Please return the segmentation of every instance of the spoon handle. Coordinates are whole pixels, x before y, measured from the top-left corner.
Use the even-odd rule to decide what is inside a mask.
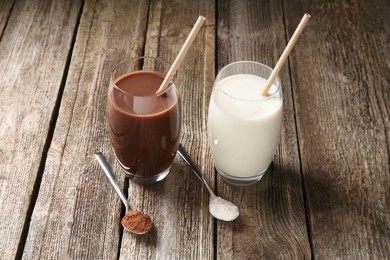
[[[126,197],[122,191],[118,183],[116,178],[113,174],[111,168],[106,160],[104,156],[101,152],[96,152],[98,153],[95,153],[96,158],[104,171],[107,177],[108,178],[115,189],[115,190],[121,199],[125,206],[127,211],[131,210],[131,208]]]
[[[185,149],[182,145],[183,144],[179,144],[179,147],[177,152],[190,167],[193,172],[201,181],[204,184],[211,195],[212,197],[216,197],[216,195],[215,195],[198,169]]]

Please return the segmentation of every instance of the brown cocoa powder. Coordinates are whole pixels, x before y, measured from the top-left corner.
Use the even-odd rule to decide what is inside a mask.
[[[132,232],[142,234],[147,233],[152,227],[152,222],[150,216],[141,212],[137,210],[131,210],[126,213],[126,214],[122,219],[122,225],[127,229]]]

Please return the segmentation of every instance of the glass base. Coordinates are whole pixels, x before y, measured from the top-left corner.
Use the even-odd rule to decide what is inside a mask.
[[[168,174],[171,168],[171,166],[167,169],[158,174],[150,176],[142,176],[134,174],[127,170],[127,167],[123,166],[121,162],[117,159],[118,162],[121,166],[124,171],[125,175],[132,181],[139,184],[146,185],[155,183],[160,181],[164,179]]]
[[[233,185],[240,186],[250,185],[255,183],[259,181],[264,175],[267,170],[267,169],[262,172],[258,175],[251,177],[238,177],[230,175],[224,172],[216,167],[216,169],[218,173],[224,181]]]

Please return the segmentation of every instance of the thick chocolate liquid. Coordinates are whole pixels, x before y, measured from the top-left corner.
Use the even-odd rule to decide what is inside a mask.
[[[178,91],[173,84],[164,94],[157,96],[155,94],[164,79],[160,73],[139,71],[124,75],[116,80],[114,85],[110,86],[108,102],[108,117],[110,137],[117,157],[119,161],[126,170],[133,175],[147,177],[157,175],[169,169],[172,163],[179,144],[179,140],[181,125],[181,112],[178,105],[179,101]]]

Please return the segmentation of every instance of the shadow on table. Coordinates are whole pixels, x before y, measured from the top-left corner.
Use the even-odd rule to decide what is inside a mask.
[[[306,221],[305,209],[301,176],[300,172],[289,169],[281,169],[276,165],[272,164],[260,181],[252,185],[244,186],[234,186],[226,183],[219,177],[217,178],[219,191],[219,195],[232,200],[240,209],[240,216],[231,226],[222,224],[218,225],[218,235],[225,237],[233,237],[231,243],[235,247],[234,258],[245,257],[248,253],[266,258],[290,257],[293,251],[296,255],[310,257],[310,249]],[[221,246],[230,246],[225,244],[221,241]]]

